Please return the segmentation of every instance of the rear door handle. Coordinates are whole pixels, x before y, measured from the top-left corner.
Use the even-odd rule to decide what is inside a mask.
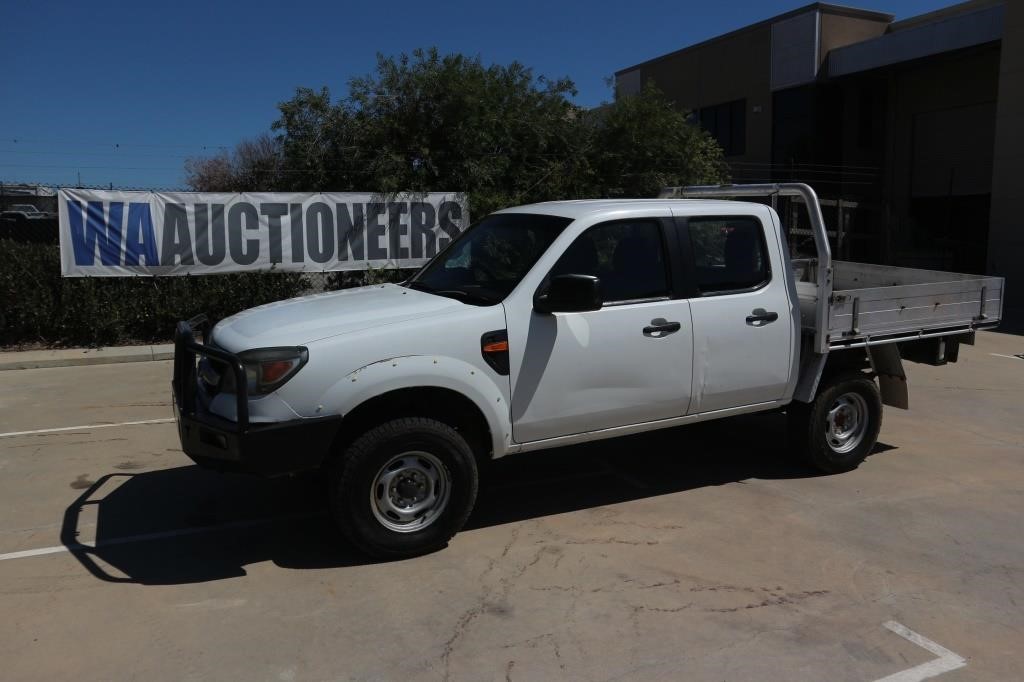
[[[658,338],[674,333],[680,330],[681,326],[680,322],[670,322],[662,318],[657,318],[652,320],[650,325],[643,328],[643,335]]]
[[[777,312],[769,312],[761,308],[759,308],[752,311],[752,314],[746,317],[746,324],[753,326],[763,326],[777,320],[779,316]]]

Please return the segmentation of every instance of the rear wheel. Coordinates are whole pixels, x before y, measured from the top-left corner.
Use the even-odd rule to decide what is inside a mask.
[[[442,548],[463,525],[471,512],[476,498],[478,477],[475,457],[463,437],[449,426],[435,420],[420,418],[402,418],[374,427],[355,440],[342,455],[329,472],[331,514],[345,536],[362,551],[377,558],[400,558],[419,555]]]
[[[791,446],[796,448],[808,464],[826,473],[840,473],[856,469],[875,446],[881,425],[882,405],[877,386],[871,378],[861,373],[847,373],[833,377],[825,382],[811,404],[793,403],[789,410]]]

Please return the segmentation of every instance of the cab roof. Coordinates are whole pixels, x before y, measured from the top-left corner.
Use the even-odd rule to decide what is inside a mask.
[[[594,199],[590,200],[570,200],[543,202],[502,209],[496,213],[533,213],[559,216],[575,220],[584,217],[592,217],[603,214],[612,214],[635,208],[663,208],[668,212],[672,208],[677,215],[698,214],[716,215],[729,214],[750,214],[764,209],[765,205],[751,202],[728,200],[694,199]]]

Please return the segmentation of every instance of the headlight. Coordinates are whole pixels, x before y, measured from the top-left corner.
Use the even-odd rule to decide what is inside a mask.
[[[254,349],[237,354],[245,368],[249,395],[264,395],[277,389],[293,377],[308,360],[308,350],[304,347],[278,347],[274,348]]]

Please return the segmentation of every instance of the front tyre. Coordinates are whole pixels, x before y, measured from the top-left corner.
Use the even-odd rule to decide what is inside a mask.
[[[464,438],[452,428],[436,420],[421,418],[401,418],[374,427],[355,440],[341,456],[329,473],[331,514],[346,538],[365,553],[376,558],[393,559],[415,556],[442,549],[465,523],[474,505],[478,484],[476,460]]]
[[[882,404],[877,386],[869,376],[859,373],[846,373],[830,378],[821,388],[811,404],[793,403],[789,409],[790,442],[799,452],[807,463],[825,473],[843,473],[857,468],[874,448],[881,428]]]

